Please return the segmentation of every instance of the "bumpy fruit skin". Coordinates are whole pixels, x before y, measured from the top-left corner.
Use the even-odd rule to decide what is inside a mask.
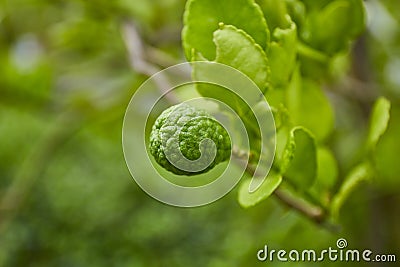
[[[191,176],[206,172],[210,170],[219,163],[229,159],[231,152],[231,145],[230,138],[226,130],[211,116],[205,111],[183,103],[171,107],[167,109],[158,117],[153,126],[150,136],[150,152],[154,157],[157,163],[167,170],[178,175],[186,175]],[[166,157],[166,146],[179,146],[179,149],[185,158],[192,161],[200,158],[201,154],[199,147],[202,140],[207,139],[211,139],[214,143],[216,147],[216,154],[214,160],[209,159],[210,164],[204,169],[200,171],[194,171],[182,170],[174,166]],[[214,148],[209,145],[203,143],[202,145],[206,152]],[[179,155],[173,155],[168,158],[175,158]]]

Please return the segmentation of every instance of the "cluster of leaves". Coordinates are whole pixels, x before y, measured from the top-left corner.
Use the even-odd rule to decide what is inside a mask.
[[[184,16],[183,45],[188,61],[206,60],[225,64],[235,68],[247,75],[258,86],[273,109],[277,125],[277,149],[272,171],[264,184],[254,193],[248,193],[249,181],[243,181],[239,193],[239,203],[245,207],[253,206],[271,195],[277,187],[281,185],[299,196],[337,214],[342,204],[358,182],[373,176],[371,156],[380,136],[385,132],[389,117],[390,103],[384,99],[378,100],[372,114],[369,135],[366,146],[365,160],[350,173],[339,190],[336,189],[338,181],[338,164],[327,142],[334,129],[334,112],[330,102],[322,88],[324,84],[332,78],[337,58],[348,52],[351,42],[363,32],[365,26],[364,7],[361,0],[346,1],[342,0],[308,1],[288,0],[284,1],[274,0],[236,0],[230,1],[188,0]],[[202,85],[198,90],[203,96],[214,97],[212,87]],[[248,107],[238,101],[232,106],[239,114],[243,114]],[[218,99],[229,103],[229,98],[219,94]],[[256,122],[243,118],[249,124]],[[265,101],[263,97],[258,101]]]

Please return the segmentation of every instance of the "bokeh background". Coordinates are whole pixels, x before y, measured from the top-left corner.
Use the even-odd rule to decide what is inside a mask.
[[[288,209],[273,198],[251,209],[242,209],[237,202],[237,189],[215,203],[201,208],[187,209],[167,206],[149,197],[135,184],[124,162],[121,141],[122,119],[130,98],[143,81],[158,70],[185,61],[181,44],[182,17],[185,0],[95,0],[0,0],[0,266],[251,266],[267,264],[257,262],[256,252],[266,244],[276,249],[324,249],[335,245],[338,238],[346,238],[351,248],[370,249],[377,253],[396,253],[400,261],[400,183],[395,182],[388,187],[365,183],[349,198],[341,215],[341,231],[331,232]],[[392,119],[386,149],[381,153],[386,159],[388,172],[397,176],[400,128],[400,2],[396,0],[365,0],[368,14],[367,30],[357,41],[348,57],[349,61],[325,87],[336,112],[336,130],[330,141],[339,163],[339,179],[358,162],[368,126],[368,117],[374,100],[382,94],[392,101]],[[275,262],[272,266],[286,266],[290,264]],[[310,263],[299,263],[295,266],[315,266]],[[343,266],[338,262],[323,265]]]

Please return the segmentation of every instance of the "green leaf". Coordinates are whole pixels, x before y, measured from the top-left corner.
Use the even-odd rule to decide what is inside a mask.
[[[216,62],[228,65],[246,74],[251,80],[255,82],[262,92],[266,91],[268,85],[269,71],[269,67],[267,58],[261,47],[245,32],[230,25],[221,25],[219,30],[215,31],[214,36],[214,41],[217,48],[216,53]]]
[[[243,30],[253,38],[264,50],[268,50],[270,34],[265,18],[259,6],[252,0],[234,0],[224,1],[202,0],[189,0],[186,6],[184,16],[184,26],[182,34],[183,45],[187,59],[191,60],[192,50],[193,48],[209,60],[215,59],[216,53],[216,48],[213,42],[213,34],[218,28],[219,23],[229,24]]]
[[[289,15],[296,24],[298,28],[302,28],[303,25],[305,20],[306,14],[306,8],[304,4],[301,0],[286,0],[286,7]]]
[[[290,164],[291,158],[284,160],[289,160],[289,162],[287,162],[283,163],[283,159],[284,153],[287,147],[287,143],[289,138],[290,129],[287,127],[283,127],[277,131],[276,138],[276,150],[274,162],[275,166],[277,166],[277,169],[282,170],[282,167],[284,171],[286,170],[288,165]]]
[[[369,127],[369,132],[367,140],[367,146],[370,150],[375,147],[379,139],[384,133],[387,129],[390,117],[390,113],[391,103],[385,98],[381,97],[376,101],[371,114],[370,126]]]
[[[364,181],[369,180],[372,176],[373,172],[369,163],[363,163],[358,165],[349,173],[338,192],[332,200],[331,211],[332,216],[336,221],[339,217],[339,213],[341,208],[345,202],[359,185]]]
[[[276,28],[284,28],[288,27],[288,25],[286,17],[287,12],[286,5],[285,1],[267,0],[256,0],[256,1],[260,6],[264,14],[264,16],[271,31],[271,32]]]
[[[349,19],[347,15],[347,11],[350,5],[347,1],[334,1],[323,9],[315,12],[308,17],[308,20],[310,29],[302,35],[306,38],[304,39],[313,46],[329,54],[335,53],[342,48],[343,40],[346,40],[344,34],[349,26]]]
[[[317,178],[314,184],[315,187],[322,190],[327,190],[332,189],[335,184],[337,180],[338,174],[338,167],[337,162],[334,156],[330,150],[326,148],[320,147],[317,151]]]
[[[293,75],[291,83],[288,88],[286,97],[287,107],[291,116],[294,125],[300,125],[305,127],[313,133],[318,141],[322,141],[328,137],[332,130],[334,125],[334,114],[331,105],[321,87],[314,81],[307,79],[302,80],[299,69],[296,69]]]
[[[282,177],[278,173],[270,172],[261,186],[255,191],[250,194],[250,189],[249,191],[251,179],[248,179],[242,182],[239,189],[238,200],[239,203],[242,207],[247,208],[254,206],[269,197],[278,187],[282,181]]]
[[[364,8],[361,0],[339,0],[331,2],[322,8],[313,10],[307,17],[306,27],[302,30],[302,36],[306,41],[314,47],[331,55],[347,48],[349,41],[361,33],[364,28]]]
[[[385,133],[380,137],[373,154],[373,158],[375,163],[378,174],[377,173],[376,181],[380,187],[389,191],[397,190],[400,185],[400,169],[399,158],[400,144],[399,140],[400,132],[400,107],[396,105],[392,105],[390,112],[390,119]]]
[[[295,156],[296,146],[294,138],[294,134],[293,129],[291,131],[287,132],[283,129],[277,137],[278,140],[277,145],[277,152],[282,151],[280,158],[277,157],[277,161],[279,159],[279,167],[280,173],[285,174],[288,169]],[[285,133],[287,133],[286,137]]]
[[[297,46],[297,31],[296,24],[291,21],[290,17],[285,17],[288,21],[289,27],[284,29],[280,28],[275,28],[273,35],[273,40],[271,44],[268,56],[270,61],[271,73],[271,83],[273,88],[285,88],[290,81],[290,77],[292,73],[296,66]]]
[[[310,189],[310,193],[321,203],[325,203],[323,204],[327,206],[330,201],[331,196],[331,192],[337,181],[338,173],[338,167],[337,162],[331,151],[327,148],[323,147],[319,147],[317,150],[317,177],[314,183]]]
[[[267,89],[269,74],[269,69],[267,57],[259,45],[255,43],[251,37],[242,30],[235,28],[234,26],[221,24],[219,29],[214,33],[214,40],[217,52],[215,62],[227,65],[239,71],[236,71],[225,68],[221,68],[217,65],[203,64],[193,64],[193,75],[196,80],[203,80],[213,82],[216,84],[221,84],[235,90],[235,94],[226,90],[223,94],[218,85],[204,84],[196,84],[197,89],[201,95],[217,99],[229,105],[241,114],[246,114],[249,107],[237,96],[246,96],[246,100],[250,105],[254,105],[263,99],[261,93]],[[200,52],[193,50],[191,59],[194,61],[204,61],[206,60]],[[241,72],[256,84],[261,91],[260,93],[256,93],[249,88],[249,82]]]
[[[354,38],[361,34],[365,30],[366,18],[366,13],[364,5],[363,0],[349,0],[349,2],[351,6],[350,10],[349,10],[351,14],[352,22],[350,29],[350,38]]]
[[[281,172],[286,179],[299,190],[306,190],[314,183],[317,173],[317,155],[316,146],[314,138],[309,131],[302,127],[296,127],[291,130],[282,158],[280,168]]]

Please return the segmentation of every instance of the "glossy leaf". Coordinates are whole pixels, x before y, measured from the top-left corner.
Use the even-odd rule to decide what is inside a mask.
[[[377,143],[373,156],[374,160],[378,173],[376,178],[376,182],[383,188],[390,191],[394,190],[400,186],[400,180],[399,176],[400,170],[399,158],[400,144],[399,140],[400,134],[400,107],[393,105],[390,111],[390,119],[387,128],[386,132],[382,135]]]
[[[317,148],[317,177],[315,181],[310,190],[310,194],[312,194],[318,201],[327,205],[329,202],[331,197],[331,193],[337,181],[338,173],[338,165],[336,159],[332,153],[329,149],[324,147]]]
[[[306,8],[304,4],[301,0],[286,0],[286,7],[289,15],[299,28],[300,28],[303,26],[306,16]]]
[[[287,106],[294,125],[300,125],[305,127],[313,133],[318,141],[322,141],[327,138],[333,129],[334,121],[334,114],[330,103],[319,85],[312,80],[304,79],[300,76],[300,71],[297,69],[293,75],[291,83],[288,88],[286,98],[287,96]]]
[[[260,187],[254,192],[250,193],[249,189],[250,183],[250,179],[243,181],[239,188],[238,199],[239,203],[242,207],[247,208],[254,206],[267,198],[278,188],[282,181],[282,176],[274,172],[270,172],[268,176]]]
[[[271,32],[273,32],[275,28],[286,28],[288,25],[286,17],[287,12],[286,3],[285,1],[267,0],[256,0],[263,12],[268,25]]]
[[[334,156],[331,151],[327,148],[322,147],[317,149],[317,178],[314,184],[314,186],[322,190],[328,189],[332,189],[335,184],[337,180],[338,174],[338,169],[337,162]]]
[[[297,28],[295,24],[290,19],[290,17],[287,17],[289,27],[284,29],[280,28],[275,28],[273,35],[273,42],[272,40],[268,56],[270,61],[271,73],[271,84],[274,89],[279,88],[285,88],[289,82],[292,73],[296,65],[297,46]]]
[[[331,210],[332,216],[334,219],[338,219],[341,208],[346,201],[351,195],[354,190],[364,181],[368,181],[371,177],[373,172],[370,165],[367,163],[362,163],[354,168],[348,175],[342,185],[338,193],[337,193],[332,201]]]
[[[290,129],[287,127],[283,127],[277,131],[276,138],[276,152],[275,159],[274,163],[277,169],[282,170],[282,165],[284,165],[283,167],[285,170],[290,162],[283,163],[282,160],[283,162],[284,151],[286,150],[289,137]],[[287,160],[291,161],[291,157],[290,159],[285,159],[287,162]]]
[[[217,48],[216,53],[216,62],[228,65],[246,74],[251,80],[255,82],[262,92],[266,91],[268,84],[269,72],[270,72],[267,58],[261,47],[245,32],[230,25],[220,25],[220,29],[214,33],[214,41]]]
[[[379,139],[384,133],[387,129],[390,117],[390,111],[391,103],[387,99],[382,97],[377,100],[372,111],[371,116],[370,124],[369,133],[367,141],[367,147],[371,149],[375,146]]]
[[[227,90],[223,94],[218,85],[204,84],[197,84],[197,89],[201,95],[217,99],[229,105],[241,114],[245,114],[249,107],[235,95],[245,96],[249,105],[254,105],[263,99],[261,95],[253,93],[249,94],[248,81],[241,73],[245,74],[248,78],[254,82],[263,93],[267,88],[269,76],[269,70],[268,61],[265,54],[259,45],[255,43],[251,37],[243,31],[234,27],[235,26],[221,24],[219,29],[214,33],[214,40],[217,52],[215,62],[227,65],[239,71],[237,72],[224,68],[213,67],[212,65],[207,65],[197,64],[193,65],[193,76],[198,80],[202,80],[213,81],[217,84],[232,85],[228,88],[234,88],[236,94],[231,93]],[[191,57],[192,61],[202,61],[206,60],[200,52],[196,51],[192,51],[193,55]]]
[[[346,48],[347,48],[349,40],[361,33],[364,28],[364,12],[363,5],[361,0],[337,0],[331,2],[324,6],[312,10],[307,18],[306,28],[302,30],[302,36],[307,43],[320,50],[332,55]]]
[[[184,16],[184,28],[182,34],[183,45],[187,59],[191,58],[192,49],[196,50],[209,60],[214,60],[216,56],[216,48],[213,42],[213,33],[219,28],[219,23],[223,23],[227,25],[233,25],[237,28],[244,30],[248,34],[264,49],[268,49],[269,39],[269,30],[263,14],[259,6],[252,0],[235,0],[223,1],[201,0],[189,0],[187,3]]]
[[[309,131],[301,127],[296,127],[291,130],[282,158],[280,167],[281,172],[287,180],[299,190],[306,190],[313,184],[317,174],[317,155],[316,146],[314,138]]]
[[[366,13],[363,0],[349,0],[349,2],[351,6],[350,11],[352,20],[352,24],[350,28],[350,38],[354,38],[361,34],[365,29],[366,17]]]

